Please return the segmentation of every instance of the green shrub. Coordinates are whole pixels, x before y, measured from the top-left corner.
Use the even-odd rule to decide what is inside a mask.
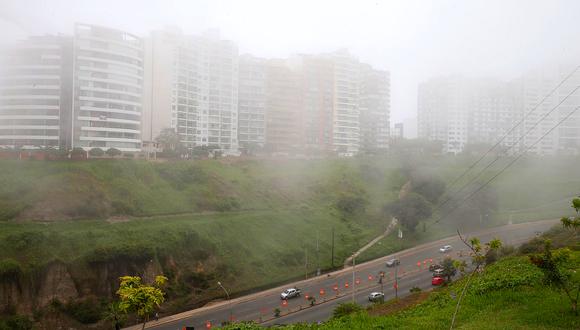
[[[225,197],[227,198],[220,199],[216,204],[216,209],[221,212],[238,210],[241,206],[239,202],[236,198],[232,197]]]
[[[33,329],[33,322],[28,316],[20,315],[11,315],[13,316],[3,317],[0,321],[0,330],[29,330]]]
[[[501,289],[512,289],[520,286],[533,285],[541,282],[542,276],[542,272],[539,270],[526,259],[521,257],[510,257],[502,260],[486,268],[484,276],[475,278],[471,285],[471,293],[480,294]]]
[[[106,153],[100,148],[93,148],[89,150],[89,155],[95,157],[100,157],[104,155]]]
[[[63,312],[78,321],[84,324],[91,324],[100,321],[103,315],[105,310],[104,305],[100,302],[93,298],[80,301],[72,301],[63,306]]]
[[[104,263],[120,261],[140,261],[149,260],[154,256],[154,252],[151,247],[140,244],[124,244],[120,246],[112,246],[98,247],[93,250],[84,258],[87,263]]]
[[[333,311],[333,318],[338,318],[355,313],[362,311],[363,309],[359,304],[353,303],[340,303]]]
[[[412,293],[418,293],[422,291],[422,289],[416,286],[415,286],[411,288],[410,291]]]

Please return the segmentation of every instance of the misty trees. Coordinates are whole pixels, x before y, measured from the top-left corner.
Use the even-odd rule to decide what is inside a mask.
[[[105,153],[109,156],[111,157],[115,157],[121,155],[122,153],[119,149],[113,148],[109,148]]]
[[[100,148],[93,148],[89,150],[89,155],[92,157],[100,157],[104,155],[106,153]]]
[[[154,285],[149,285],[143,284],[141,278],[137,276],[124,276],[120,278],[120,286],[117,293],[120,298],[119,307],[120,310],[126,313],[135,312],[143,321],[142,329],[144,329],[151,313],[163,303],[165,299],[165,295],[162,288],[168,279],[164,276],[156,276]]]
[[[434,204],[437,203],[445,191],[445,182],[438,178],[434,178],[416,177],[411,180],[412,191],[416,193],[421,195],[430,202]]]
[[[418,223],[429,218],[432,214],[432,209],[430,203],[421,195],[413,193],[410,193],[402,198],[389,204],[385,208],[385,210],[400,221],[402,225],[410,231],[414,231]]]
[[[181,141],[181,138],[177,132],[172,128],[164,128],[160,133],[158,137],[157,135],[156,141],[162,148],[164,153],[170,156],[180,156],[184,151],[184,147]]]

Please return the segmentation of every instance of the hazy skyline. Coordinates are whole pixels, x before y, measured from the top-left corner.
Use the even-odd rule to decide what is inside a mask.
[[[453,74],[480,76],[493,76],[508,79],[549,62],[569,62],[576,65],[580,64],[580,1],[311,1],[296,0],[292,1],[184,1],[180,0],[152,1],[18,0],[3,0],[0,6],[0,42],[4,43],[39,34],[72,33],[73,22],[97,24],[128,31],[144,37],[149,31],[167,26],[177,26],[186,33],[193,34],[212,28],[218,28],[224,38],[235,41],[239,45],[240,54],[247,53],[262,57],[285,57],[298,53],[314,53],[327,52],[346,47],[362,61],[391,72],[392,99],[391,104],[392,123],[416,116],[417,84],[433,76]]]

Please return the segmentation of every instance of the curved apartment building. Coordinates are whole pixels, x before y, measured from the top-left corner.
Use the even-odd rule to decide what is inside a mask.
[[[103,149],[116,148],[122,151],[136,152],[141,150],[141,121],[144,66],[143,62],[144,52],[143,42],[140,38],[122,31],[90,25],[76,24],[74,38],[74,78],[73,131],[73,147],[81,147],[86,149],[97,148]]]

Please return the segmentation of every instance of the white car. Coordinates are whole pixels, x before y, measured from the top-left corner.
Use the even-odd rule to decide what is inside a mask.
[[[446,245],[442,247],[438,250],[442,253],[446,253],[452,250],[452,246],[450,245]]]
[[[374,302],[379,301],[383,301],[384,299],[384,293],[380,292],[371,292],[368,297],[369,301]]]
[[[287,289],[281,293],[281,299],[284,300],[291,298],[300,296],[301,292],[301,290],[296,288],[291,288]]]

